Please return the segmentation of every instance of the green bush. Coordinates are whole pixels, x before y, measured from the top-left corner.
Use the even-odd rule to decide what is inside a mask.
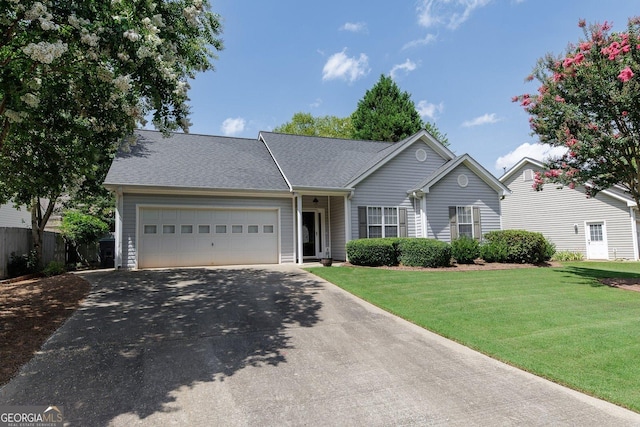
[[[502,242],[486,242],[480,246],[480,258],[487,262],[492,263],[496,262],[499,263],[505,262],[508,257],[508,249],[506,245]]]
[[[580,252],[576,252],[570,251],[564,250],[566,251],[558,251],[552,256],[551,260],[556,261],[562,262],[562,261],[566,262],[571,261],[584,261],[584,255]]]
[[[550,261],[553,257],[556,252],[556,248],[555,244],[545,239],[544,262],[545,261]]]
[[[548,251],[548,242],[541,233],[525,231],[526,230],[496,230],[488,233],[484,235],[488,248],[484,249],[484,253],[495,260],[484,259],[488,262],[523,263],[539,263],[544,261]]]
[[[370,239],[360,239],[349,241],[346,246],[347,254],[350,263],[355,265],[370,266],[390,266],[398,264],[397,251],[394,239],[380,238],[372,238]]]
[[[448,243],[432,239],[418,238],[402,240],[398,245],[400,255],[399,260],[402,265],[418,267],[445,267],[450,265],[451,259],[451,247]]]
[[[38,262],[37,253],[33,250],[28,253],[30,254],[16,255],[15,253],[11,253],[9,261],[7,265],[7,273],[9,278],[13,278],[38,272]]]
[[[480,253],[479,244],[477,240],[465,236],[459,238],[452,241],[451,246],[452,257],[455,259],[458,264],[473,264],[475,259],[479,257]]]
[[[62,274],[66,272],[65,268],[64,263],[59,262],[55,261],[52,261],[48,263],[48,264],[43,270],[43,274],[48,277]]]

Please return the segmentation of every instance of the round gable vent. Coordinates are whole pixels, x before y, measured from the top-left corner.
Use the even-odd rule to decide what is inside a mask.
[[[424,162],[427,158],[427,153],[424,149],[420,148],[421,149],[417,149],[415,153],[416,159],[420,162]]]
[[[463,188],[467,186],[469,181],[468,182],[468,177],[464,174],[460,174],[457,179],[458,185]]]

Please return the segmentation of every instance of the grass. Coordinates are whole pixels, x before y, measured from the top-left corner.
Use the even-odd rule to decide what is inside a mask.
[[[308,268],[311,272],[384,309],[421,326],[505,362],[564,385],[640,412],[640,362],[640,293],[613,288],[600,284],[598,278],[640,278],[640,263],[602,263],[580,262],[564,264],[562,268],[536,268],[483,271],[404,271],[354,267]]]

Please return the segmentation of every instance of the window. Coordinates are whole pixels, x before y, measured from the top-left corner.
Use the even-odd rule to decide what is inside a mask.
[[[248,225],[247,228],[247,232],[251,234],[254,234],[259,232],[259,226],[257,225]]]
[[[232,233],[243,233],[243,226],[241,225],[232,225]]]
[[[163,225],[163,234],[175,234],[176,225]]]
[[[603,234],[603,225],[601,224],[589,224],[590,234],[590,240],[593,242],[602,242],[604,241]]]
[[[209,234],[210,232],[210,226],[208,225],[199,225],[198,228],[198,233],[201,234]]]
[[[181,234],[192,234],[193,232],[193,225],[181,225]]]
[[[473,221],[472,206],[458,207],[457,209],[458,237],[466,236],[473,239]]]
[[[263,228],[263,233],[271,234],[274,233],[274,226],[272,225],[264,225]]]
[[[367,218],[368,238],[387,237],[398,237],[398,207],[367,207]]]
[[[156,234],[157,232],[157,226],[155,225],[144,225],[144,234]]]
[[[225,225],[216,225],[215,228],[215,233],[218,234],[226,234],[227,232],[227,226]]]

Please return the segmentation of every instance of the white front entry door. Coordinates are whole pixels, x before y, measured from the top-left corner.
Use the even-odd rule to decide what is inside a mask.
[[[585,231],[587,243],[587,259],[608,259],[608,247],[606,235],[606,228],[604,222],[587,222],[585,225]]]

